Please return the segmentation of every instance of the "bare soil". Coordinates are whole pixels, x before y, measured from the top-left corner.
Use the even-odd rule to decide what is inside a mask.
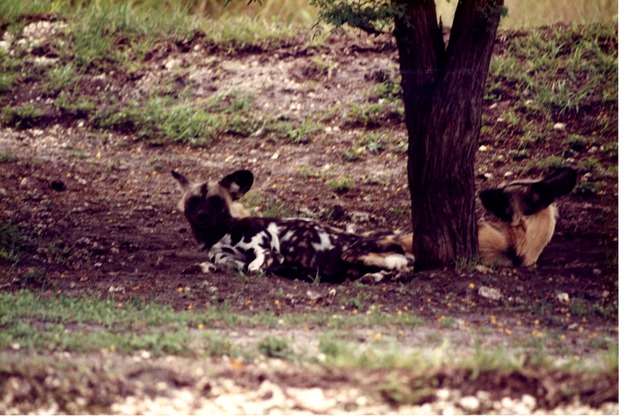
[[[85,74],[79,88],[97,98],[101,91],[124,92],[125,96],[141,98],[157,83],[170,83],[174,89],[189,89],[200,98],[236,89],[254,94],[254,107],[302,123],[309,114],[334,110],[321,132],[305,144],[267,138],[228,135],[202,146],[179,144],[152,145],[129,128],[104,133],[91,125],[84,115],[56,109],[50,97],[42,97],[38,80],[25,80],[2,105],[11,106],[32,102],[44,112],[27,127],[16,128],[6,125],[0,128],[0,151],[14,157],[0,163],[0,209],[3,219],[19,225],[22,241],[20,263],[0,265],[0,291],[11,292],[26,288],[48,296],[59,294],[157,302],[179,310],[198,310],[220,302],[238,313],[311,313],[325,310],[346,316],[376,308],[385,314],[409,313],[426,319],[425,330],[411,328],[398,334],[403,347],[431,346],[420,339],[427,330],[450,335],[464,353],[472,352],[471,337],[481,337],[489,343],[527,343],[532,336],[544,335],[550,338],[548,351],[561,357],[596,358],[598,340],[618,339],[617,192],[616,173],[610,173],[598,194],[572,194],[559,202],[560,217],[555,236],[534,268],[492,269],[471,264],[417,273],[400,282],[367,285],[348,282],[337,286],[271,276],[247,277],[233,273],[183,274],[188,267],[205,259],[194,240],[183,216],[174,209],[180,195],[169,171],[176,168],[191,178],[216,180],[235,169],[248,168],[257,176],[252,192],[260,199],[254,205],[271,201],[297,215],[312,217],[343,228],[351,224],[357,231],[380,228],[409,230],[410,213],[404,147],[365,153],[353,161],[345,153],[369,131],[378,130],[405,143],[404,118],[394,113],[367,125],[347,123],[347,104],[366,102],[365,91],[386,74],[395,79],[398,55],[391,40],[350,34],[333,36],[322,45],[310,46],[307,37],[292,40],[281,47],[228,51],[201,38],[156,45],[137,69]],[[535,147],[526,161],[512,161],[507,152],[518,148],[519,132],[498,142],[485,133],[480,142],[491,150],[478,153],[478,166],[493,176],[479,176],[478,189],[494,186],[531,160],[566,154],[567,133],[589,134],[597,130],[598,114],[617,115],[617,107],[594,100],[574,113],[557,117],[566,127]],[[589,156],[598,157],[605,165],[617,165],[596,143],[573,153],[574,163]],[[488,121],[497,121],[514,100],[483,103]],[[338,192],[327,182],[342,177],[353,178],[356,186]],[[515,378],[483,381],[488,389],[498,393]],[[346,380],[327,373],[314,374],[320,387],[330,378],[333,387]],[[504,42],[520,33],[507,32],[500,37],[495,52],[504,53]],[[502,294],[499,299],[486,298],[479,290],[484,286]],[[614,390],[592,404],[619,399]],[[259,387],[262,378],[252,374],[250,387]],[[33,55],[55,56],[43,47]],[[280,382],[290,386],[293,376],[285,375]],[[468,382],[452,379],[454,389]],[[322,71],[321,59],[334,65]],[[535,169],[526,175],[539,176]]]

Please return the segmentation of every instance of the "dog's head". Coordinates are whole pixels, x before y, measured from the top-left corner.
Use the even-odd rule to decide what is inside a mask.
[[[483,205],[488,211],[503,221],[515,226],[519,224],[524,217],[535,215],[549,206],[559,197],[571,193],[577,181],[577,172],[571,168],[560,168],[541,180],[529,180],[515,181],[499,188],[489,189],[480,192],[480,198]]]
[[[247,212],[235,201],[242,197],[252,186],[254,178],[253,174],[247,170],[239,170],[228,175],[218,182],[190,182],[186,177],[175,171],[170,172],[178,182],[183,194],[179,202],[178,207],[184,214],[190,225],[194,236],[198,242],[204,244],[205,247],[210,247],[228,233],[233,219],[237,217],[248,216]]]

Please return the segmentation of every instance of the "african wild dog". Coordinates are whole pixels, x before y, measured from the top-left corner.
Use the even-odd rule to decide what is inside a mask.
[[[559,168],[541,180],[526,180],[514,181],[498,188],[481,191],[480,198],[483,205],[498,221],[480,221],[478,234],[479,242],[479,251],[483,261],[492,264],[508,266],[530,266],[536,263],[540,255],[553,236],[558,215],[555,199],[571,192],[577,181],[577,172],[570,168]]]
[[[481,259],[485,264],[504,266],[530,266],[536,263],[540,255],[553,236],[558,215],[555,199],[571,192],[577,182],[577,172],[571,168],[559,168],[545,178],[538,180],[517,180],[493,189],[487,189],[480,192],[480,198],[484,207],[499,220],[492,221],[480,221],[478,227],[478,246]],[[399,243],[406,253],[413,255],[413,234],[401,236]]]
[[[207,182],[191,182],[184,176],[172,170],[172,174],[179,184],[183,194],[178,206],[190,224],[194,237],[209,252],[210,262],[215,269],[228,264],[249,272],[269,271],[287,276],[319,278],[323,281],[340,282],[348,277],[355,278],[371,272],[380,275],[379,271],[406,270],[412,267],[414,260],[405,254],[394,233],[355,235],[305,219],[286,219],[243,216],[244,207],[236,207],[235,201],[242,197],[252,186],[254,178],[250,171],[240,170],[224,177],[219,183]]]

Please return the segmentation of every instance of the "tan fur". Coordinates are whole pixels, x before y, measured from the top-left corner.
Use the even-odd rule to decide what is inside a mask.
[[[552,205],[531,216],[522,215],[516,225],[504,222],[495,222],[481,221],[479,225],[478,239],[480,256],[484,262],[492,265],[513,266],[513,261],[508,255],[508,250],[513,249],[515,254],[522,258],[521,266],[530,266],[535,264],[543,250],[551,240],[555,229],[557,214],[556,205]]]

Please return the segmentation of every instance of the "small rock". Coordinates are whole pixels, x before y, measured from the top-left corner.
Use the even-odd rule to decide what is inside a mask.
[[[168,71],[181,67],[182,61],[183,60],[179,59],[174,58],[169,60],[164,64],[164,66]]]
[[[309,290],[306,294],[309,299],[316,301],[320,299],[322,297],[320,293],[314,292]]]
[[[566,129],[566,125],[567,124],[558,122],[559,123],[555,123],[553,127],[554,130],[562,131]]]
[[[477,397],[473,396],[465,396],[459,400],[459,404],[465,411],[470,413],[474,413],[478,411],[481,405],[479,400]]]
[[[333,399],[327,399],[322,389],[320,388],[311,388],[313,389],[288,390],[288,394],[293,397],[298,406],[310,411],[317,413],[324,413],[332,408],[336,405],[336,401]]]
[[[109,293],[113,293],[124,292],[125,290],[126,289],[122,286],[115,286],[113,285],[109,287],[108,292]]]
[[[561,292],[563,293],[558,293],[556,297],[558,301],[558,302],[563,303],[565,304],[570,302],[570,299],[568,293]]]
[[[356,211],[357,212],[352,212],[350,215],[351,220],[356,223],[367,222],[370,220],[370,214],[366,212]]]
[[[484,265],[478,264],[480,265],[476,265],[475,270],[480,273],[482,274],[486,274],[493,273],[493,271],[491,268]]]
[[[478,294],[482,297],[493,300],[498,300],[502,298],[503,297],[500,291],[496,289],[485,286],[481,286],[478,291]]]

